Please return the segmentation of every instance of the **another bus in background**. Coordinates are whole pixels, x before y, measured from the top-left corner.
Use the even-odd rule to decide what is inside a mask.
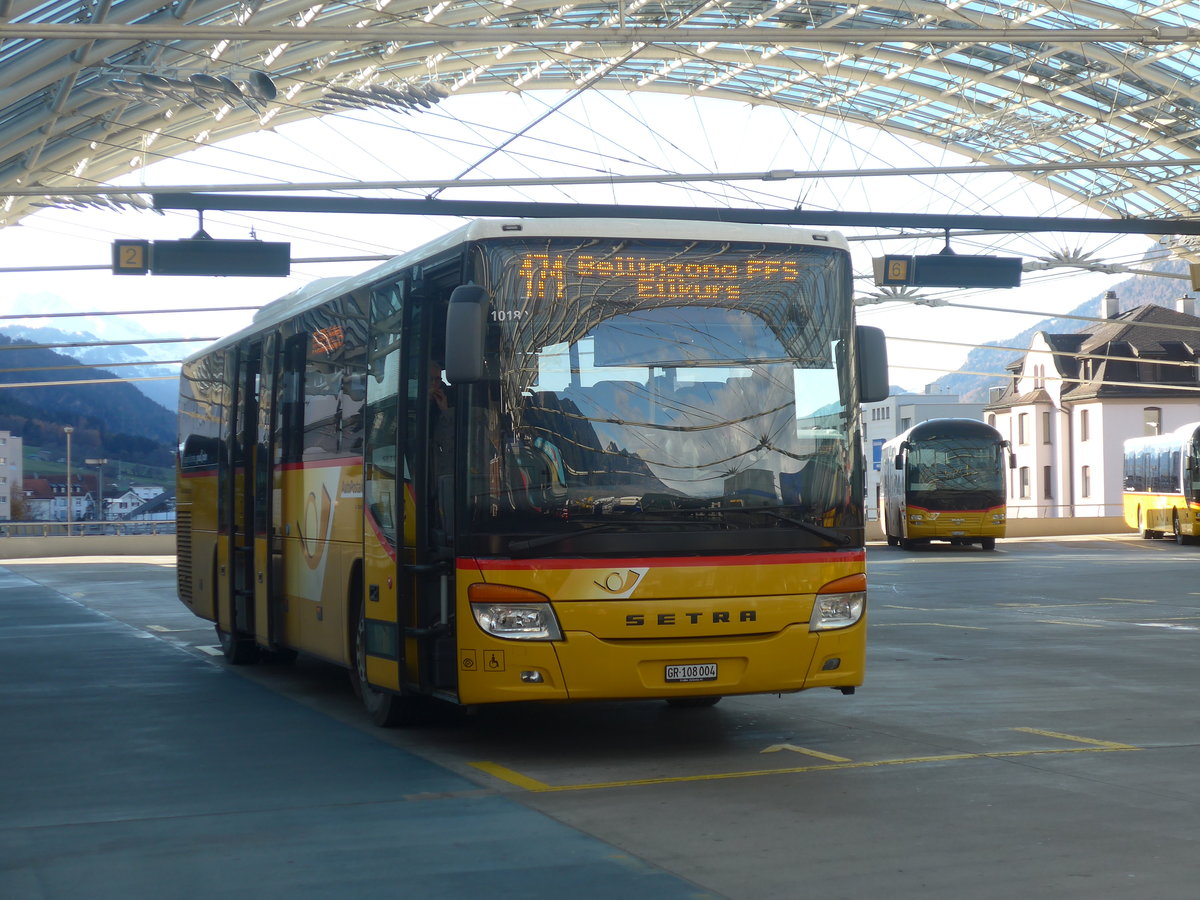
[[[724,695],[791,692],[823,686],[851,694],[863,678],[865,655],[865,530],[860,402],[887,398],[886,346],[881,331],[854,325],[850,254],[842,236],[805,229],[674,221],[582,220],[477,221],[355,278],[321,282],[263,308],[250,326],[186,360],[181,381],[178,528],[179,594],[195,614],[213,621],[226,656],[235,664],[305,652],[345,667],[376,723],[411,720],[430,697],[465,706],[517,701],[663,699],[677,706],[707,706]]]
[[[881,457],[881,519],[888,544],[906,549],[935,540],[959,544],[978,544],[990,551],[1006,533],[1006,470],[1015,466],[1008,441],[993,427],[977,420],[962,418],[938,418],[919,423],[884,444]]]
[[[1124,442],[1123,493],[1123,510],[1126,524],[1148,539],[1159,538],[1170,533],[1178,544],[1193,543],[1200,535],[1200,423],[1189,423],[1167,434],[1129,439]]]

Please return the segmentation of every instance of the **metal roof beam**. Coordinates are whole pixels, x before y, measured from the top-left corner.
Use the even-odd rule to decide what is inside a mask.
[[[640,218],[768,224],[955,229],[964,228],[1011,232],[1062,232],[1116,234],[1200,235],[1200,219],[1088,219],[1084,218],[860,212],[792,209],[761,209],[491,201],[325,197],[263,197],[229,194],[151,193],[155,210],[203,210],[411,215],[444,215],[460,217],[601,218]]]
[[[130,40],[134,41],[219,40],[259,42],[324,42],[403,41],[414,42],[493,41],[497,44],[559,42],[564,40],[637,42],[738,43],[761,45],[813,44],[834,45],[905,42],[922,44],[1005,43],[1019,44],[1121,42],[1162,44],[1200,41],[1200,27],[1176,26],[1050,29],[1042,27],[956,28],[937,27],[837,28],[663,26],[590,27],[560,26],[534,28],[523,26],[456,26],[451,30],[443,26],[404,24],[372,24],[369,30],[351,27],[274,25],[268,26],[149,24],[110,24],[14,23],[0,23],[0,38],[33,39],[48,41]]]

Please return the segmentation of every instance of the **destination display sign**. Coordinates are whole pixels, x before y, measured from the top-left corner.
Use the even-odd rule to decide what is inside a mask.
[[[797,282],[802,266],[792,258],[730,256],[727,260],[707,252],[702,259],[690,259],[684,254],[675,254],[669,260],[640,255],[532,252],[520,255],[518,270],[518,294],[522,299],[563,300],[570,294],[601,286],[609,288],[626,287],[639,299],[677,301],[734,301],[741,299],[743,288],[765,283]]]

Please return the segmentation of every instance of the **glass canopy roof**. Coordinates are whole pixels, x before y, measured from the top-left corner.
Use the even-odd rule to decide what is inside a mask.
[[[616,4],[478,0],[330,2],[187,0],[93,0],[89,2],[0,0],[0,225],[13,224],[54,197],[110,182],[147,162],[281,123],[348,109],[375,108],[418,112],[460,94],[493,91],[649,91],[768,104],[888,131],[964,155],[981,165],[1017,172],[1110,217],[1174,217],[1200,214],[1200,5],[1192,0],[1043,0],[898,0],[888,3],[847,3],[800,0],[633,0]]]

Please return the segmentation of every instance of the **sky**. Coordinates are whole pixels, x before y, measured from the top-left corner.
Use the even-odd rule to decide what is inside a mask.
[[[563,93],[494,93],[454,96],[420,115],[361,111],[284,125],[134,170],[117,183],[134,187],[363,180],[378,181],[534,177],[589,175],[891,169],[960,165],[969,161],[938,148],[835,120],[733,101],[637,93],[593,92],[567,100]],[[0,231],[0,276],[7,315],[36,311],[143,311],[131,319],[159,337],[217,338],[247,325],[253,313],[231,307],[258,307],[318,277],[355,275],[374,262],[298,262],[287,279],[114,276],[108,269],[114,238],[165,240],[191,237],[199,227],[196,213],[46,209]],[[889,176],[720,183],[456,188],[439,193],[445,199],[524,200],[817,209],[856,211],[1062,216],[1090,215],[1076,204],[1013,174]],[[1065,313],[1129,276],[1057,269],[1024,275],[1022,287],[1005,290],[940,290],[927,292],[949,305],[932,306],[893,302],[859,306],[858,321],[886,331],[893,384],[912,391],[961,366],[972,346],[1013,336],[1042,318]],[[459,225],[462,220],[449,217],[322,214],[205,213],[204,230],[213,237],[291,241],[293,259],[400,254]],[[955,252],[1038,258],[1083,248],[1105,263],[1135,264],[1156,245],[1149,237],[1046,233],[1030,235],[967,235],[951,238]],[[851,243],[858,296],[873,295],[872,258],[886,254],[931,254],[943,249],[943,235],[901,236],[891,229],[842,228]],[[167,344],[146,349],[154,359],[175,360],[203,344]],[[12,268],[99,266],[99,270],[14,272]],[[79,326],[75,319],[40,320],[65,329]],[[211,307],[227,311],[169,314],[160,312]],[[385,196],[423,197],[428,189],[393,192]]]

